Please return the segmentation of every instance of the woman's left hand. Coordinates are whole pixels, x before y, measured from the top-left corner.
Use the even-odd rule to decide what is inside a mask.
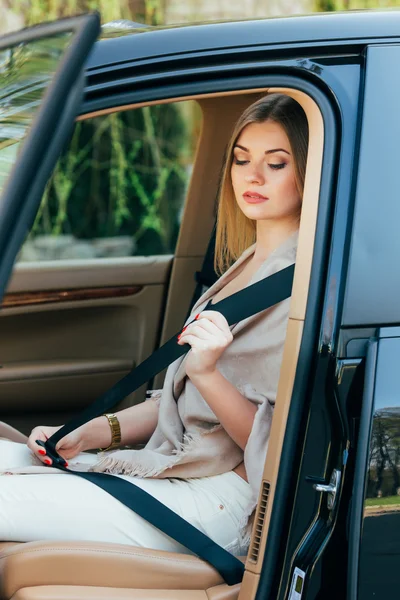
[[[178,344],[182,345],[187,343],[191,346],[191,350],[188,355],[186,363],[186,372],[188,376],[192,378],[211,373],[215,371],[217,362],[220,357],[233,340],[233,336],[229,328],[228,322],[222,314],[216,311],[206,310],[199,314],[194,321],[184,328],[178,339]]]

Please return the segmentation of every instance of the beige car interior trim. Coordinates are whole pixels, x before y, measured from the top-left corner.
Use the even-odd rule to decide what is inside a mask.
[[[68,289],[78,289],[92,287],[103,287],[106,280],[108,286],[144,285],[165,284],[168,279],[174,255],[157,255],[148,257],[143,256],[137,257],[104,258],[85,260],[60,260],[36,262],[19,262],[14,265],[13,273],[7,289],[7,293],[31,292],[64,289],[66,280],[68,280]]]
[[[239,598],[243,600],[251,600],[255,598],[257,592],[259,581],[259,575],[256,575],[246,569],[244,575],[241,585],[239,593]]]
[[[237,600],[239,592],[239,585],[229,587],[223,584],[204,590],[193,590],[145,589],[111,588],[103,588],[92,586],[69,586],[52,585],[29,587],[20,589],[12,596],[11,600],[126,600],[165,600],[215,600]]]
[[[237,600],[239,591],[239,586],[229,586],[223,585],[210,588],[206,590],[180,590],[159,589],[155,590],[145,589],[111,588],[103,588],[92,586],[69,586],[52,585],[29,587],[20,589],[12,596],[11,600],[129,600],[169,600],[219,600]]]
[[[272,510],[284,438],[298,360],[305,317],[313,253],[322,167],[324,134],[322,115],[316,103],[302,92],[284,91],[293,97],[303,106],[308,118],[310,135],[306,174],[295,273],[287,332],[281,366],[279,382],[266,459],[264,467],[263,481],[269,484],[269,495],[262,527],[258,557],[256,561],[250,559],[250,551],[246,563],[246,572],[249,578],[254,577],[258,582],[268,541],[268,531]],[[250,549],[257,534],[253,527]],[[260,516],[260,497],[255,519]],[[239,598],[246,598],[240,593]]]
[[[85,376],[102,372],[122,372],[131,370],[135,366],[130,359],[102,359],[100,358],[96,360],[71,360],[39,361],[30,363],[14,364],[8,364],[5,369],[1,364],[0,373],[0,383],[7,382],[25,380],[30,380],[68,376]]]
[[[310,142],[294,284],[276,404],[263,478],[270,486],[258,555],[255,561],[246,560],[246,570],[239,594],[239,600],[252,600],[256,593],[265,549],[287,417],[290,404],[305,316],[312,260],[318,204],[324,134],[322,117],[316,103],[302,92],[288,88],[256,89],[178,98],[112,108],[83,115],[78,120],[109,113],[157,104],[191,100],[199,101],[204,118],[196,159],[184,210],[168,294],[163,337],[170,329],[169,321],[176,323],[177,309],[182,310],[181,319],[187,310],[182,299],[189,297],[194,285],[188,276],[193,266],[201,264],[213,226],[215,201],[224,149],[235,120],[246,106],[268,92],[278,91],[294,97],[305,108],[310,128]],[[230,596],[210,595],[208,590],[225,587],[217,573],[208,565],[195,557],[113,545],[105,551],[104,544],[89,545],[77,542],[63,544],[33,542],[2,551],[0,555],[0,575],[3,597],[9,599],[20,590],[34,586],[87,585],[128,588],[133,591],[139,588],[164,589],[184,589],[187,598],[201,598],[191,594],[206,590],[208,597],[217,600]],[[83,558],[87,553],[90,561],[81,568]],[[72,563],[80,568],[71,569]],[[70,554],[72,562],[66,559]]]
[[[35,407],[39,406],[43,418],[49,424],[57,425],[89,404],[151,354],[158,343],[160,327],[160,308],[164,303],[165,285],[145,285],[137,294],[130,296],[8,308],[0,311],[0,396],[3,400],[2,418],[25,433],[29,433],[35,420]],[[144,400],[146,388],[145,384],[140,389],[126,397],[114,410],[121,409]],[[38,373],[32,378],[35,365]],[[78,339],[83,340],[77,348]]]
[[[189,597],[193,600],[209,600],[206,591],[194,590],[151,590],[120,588],[103,588],[92,586],[62,586],[50,585],[48,586],[27,587],[19,590],[13,595],[11,600],[131,600],[134,598],[136,600],[185,600]]]
[[[18,307],[22,306],[66,302],[71,302],[113,298],[131,296],[136,294],[142,290],[142,286],[123,286],[119,287],[88,288],[38,292],[22,292],[6,294],[1,304],[0,308]]]

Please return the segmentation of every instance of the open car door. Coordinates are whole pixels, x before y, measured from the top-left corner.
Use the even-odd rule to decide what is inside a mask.
[[[100,22],[98,14],[90,14],[29,28],[0,38],[0,77],[1,81],[0,104],[0,294],[2,298],[17,254],[34,220],[47,180],[70,133],[83,93],[83,65],[100,31]]]

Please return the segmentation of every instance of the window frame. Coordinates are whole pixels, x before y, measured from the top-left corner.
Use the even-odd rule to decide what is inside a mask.
[[[185,83],[168,86],[156,85],[150,90],[136,90],[117,95],[111,95],[95,102],[97,110],[85,112],[86,106],[92,108],[94,104],[83,105],[80,119],[86,114],[93,114],[106,110],[118,110],[144,104],[175,101],[179,98],[184,100],[219,94],[228,96],[240,93],[250,93],[258,90],[291,89],[306,95],[316,104],[322,117],[325,132],[317,219],[310,276],[310,283],[303,307],[305,314],[304,328],[302,333],[295,379],[292,384],[295,391],[290,407],[279,465],[279,471],[268,531],[268,550],[256,566],[246,563],[246,574],[251,573],[259,583],[257,597],[267,597],[273,587],[278,585],[281,573],[279,566],[282,562],[282,536],[283,524],[288,517],[288,503],[292,479],[293,457],[297,455],[299,440],[298,436],[306,404],[306,394],[319,323],[314,316],[321,313],[325,297],[324,289],[330,239],[329,234],[332,223],[332,207],[334,200],[337,148],[340,129],[338,125],[335,110],[335,101],[330,93],[326,93],[300,75],[287,75],[284,68],[275,67],[274,71],[259,76],[230,78],[229,80],[215,80],[192,84]],[[177,249],[178,254],[189,253],[193,256],[197,253],[190,242],[180,238],[180,244],[185,244],[183,253],[181,245]],[[203,255],[208,242],[207,238],[203,243]],[[133,77],[129,88],[135,89]],[[173,304],[169,296],[167,303]],[[196,80],[194,69],[192,77]]]

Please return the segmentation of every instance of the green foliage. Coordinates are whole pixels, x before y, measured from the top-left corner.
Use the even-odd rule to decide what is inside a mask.
[[[200,111],[194,102],[159,105],[102,116],[77,123],[69,146],[60,159],[49,182],[30,237],[42,234],[73,234],[76,238],[87,239],[125,235],[133,236],[136,244],[136,254],[173,253],[179,229],[179,220],[186,189],[188,174],[192,160],[192,124],[198,121]]]
[[[335,0],[316,0],[315,5],[315,10],[318,12],[332,12],[336,10],[338,10],[337,7],[337,1]]]
[[[396,496],[390,496],[379,498],[367,498],[365,501],[365,505],[368,506],[400,506],[400,498],[397,494]]]
[[[389,8],[393,7],[400,6],[400,0],[314,0],[314,12],[328,12],[349,10],[370,9],[374,8],[379,9]]]
[[[101,15],[102,23],[106,23],[114,20],[126,19],[145,23],[155,25],[163,23],[164,18],[163,15],[164,1],[160,0],[120,0],[116,1],[108,0],[11,0],[10,7],[14,13],[18,14],[23,16],[25,24],[29,26],[39,23],[60,18],[97,10]]]

